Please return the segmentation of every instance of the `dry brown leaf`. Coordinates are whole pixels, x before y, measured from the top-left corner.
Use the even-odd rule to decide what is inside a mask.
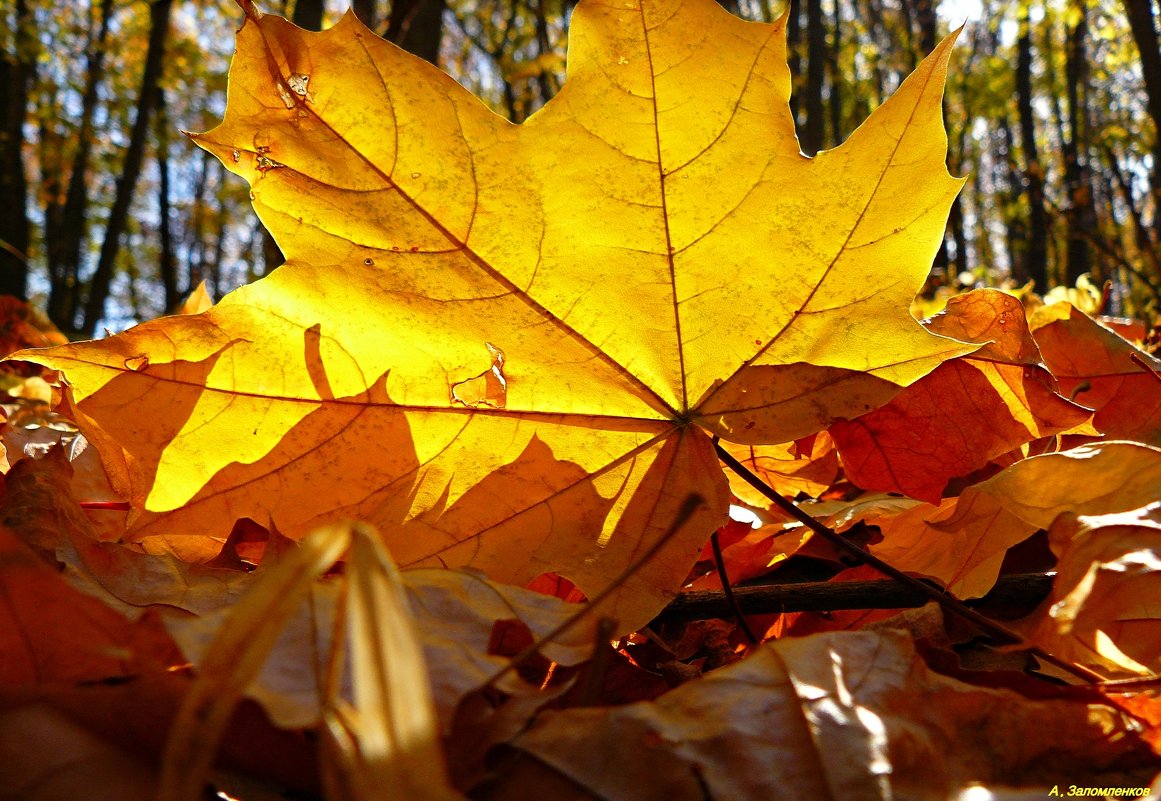
[[[994,584],[1006,551],[1038,530],[1049,526],[1059,513],[1100,514],[1131,510],[1156,500],[1161,482],[1161,449],[1133,442],[1107,442],[1083,446],[1069,451],[1038,456],[1015,463],[992,478],[967,488],[958,499],[944,501],[938,508],[924,503],[890,519],[867,519],[882,528],[884,540],[871,548],[875,554],[899,569],[935,578],[957,595],[970,598],[983,596]]]
[[[744,660],[677,688],[657,700],[610,709],[578,709],[547,713],[513,744],[601,798],[641,801],[703,801],[707,797],[737,801],[832,798],[847,801],[944,801],[974,784],[1037,787],[1042,796],[1055,783],[1081,784],[1106,770],[1139,763],[1151,753],[1137,736],[1135,721],[1111,706],[1083,700],[1031,700],[1012,691],[975,687],[932,672],[917,658],[909,639],[900,633],[840,632],[769,642]]]
[[[1061,658],[1085,664],[1112,674],[1161,674],[1161,500],[1148,506],[1117,514],[1093,515],[1061,515],[1049,529],[1049,542],[1059,561],[1051,595],[1035,618],[1040,624],[1029,634],[1032,641]]]

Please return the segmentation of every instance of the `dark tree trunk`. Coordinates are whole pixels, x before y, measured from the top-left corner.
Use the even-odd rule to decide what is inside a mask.
[[[920,51],[917,55],[920,59],[926,56],[934,50],[937,37],[937,21],[934,6],[932,0],[914,0],[914,9],[915,17],[920,36]]]
[[[1065,184],[1069,195],[1067,208],[1068,236],[1066,278],[1069,285],[1074,284],[1079,276],[1090,271],[1092,266],[1091,241],[1095,233],[1095,219],[1092,204],[1092,191],[1086,152],[1087,128],[1087,8],[1084,0],[1074,0],[1069,7],[1074,13],[1076,23],[1068,32],[1066,55],[1066,85],[1068,100],[1068,137],[1062,148],[1065,164]]]
[[[90,163],[95,134],[94,116],[98,102],[98,93],[103,77],[108,35],[113,5],[111,0],[102,0],[97,35],[90,38],[77,146],[70,172],[68,187],[63,206],[58,206],[50,197],[45,212],[46,258],[50,280],[48,315],[62,331],[72,335],[79,334],[78,318],[82,296],[81,275],[82,255],[88,232],[88,191]]]
[[[197,158],[198,168],[193,184],[191,211],[189,225],[191,229],[190,244],[186,249],[185,274],[188,287],[194,287],[206,277],[205,265],[207,248],[206,241],[206,224],[208,215],[206,197],[208,186],[210,154],[203,149]]]
[[[351,7],[357,18],[365,25],[372,30],[375,30],[378,20],[376,5],[375,0],[352,0]]]
[[[877,107],[881,102],[885,87],[885,76],[881,59],[882,55],[878,47],[872,47],[869,58],[874,89],[872,97],[867,97],[861,93],[854,98],[853,120],[862,121],[868,117],[872,108]],[[866,17],[869,37],[872,43],[877,42],[880,38],[883,26],[883,13],[879,0],[866,0]]]
[[[31,238],[31,226],[28,214],[28,189],[24,163],[24,126],[28,114],[29,92],[35,77],[39,46],[34,27],[34,18],[26,0],[16,0],[14,10],[15,20],[14,52],[2,54],[0,58],[0,144],[0,196],[3,200],[4,210],[0,215],[0,295],[13,295],[22,299],[27,299],[28,255]]]
[[[537,56],[548,54],[552,50],[548,35],[548,22],[545,7],[545,0],[535,0]],[[559,91],[559,87],[553,75],[545,70],[541,69],[537,77],[541,106],[545,103]]]
[[[903,28],[905,39],[905,49],[908,56],[908,70],[913,72],[919,61],[919,55],[915,43],[914,27],[916,16],[913,7],[913,0],[900,0],[900,9],[902,13]]]
[[[1153,150],[1153,167],[1150,179],[1150,184],[1153,197],[1153,212],[1152,225],[1154,246],[1161,246],[1161,50],[1151,0],[1124,0],[1134,40],[1139,50],[1149,113],[1154,123]]]
[[[1020,22],[1020,33],[1017,44],[1016,86],[1021,142],[1024,158],[1023,186],[1028,207],[1027,241],[1022,244],[1022,262],[1017,274],[1024,280],[1033,280],[1037,289],[1042,292],[1048,290],[1047,257],[1048,234],[1044,195],[1044,171],[1041,164],[1036,140],[1031,71],[1033,58],[1030,20],[1025,12]]]
[[[801,0],[789,0],[787,11],[788,16],[786,29],[787,43],[788,65],[792,82],[792,92],[789,104],[792,116],[795,122],[799,139],[802,136],[799,111],[799,94],[803,85],[802,76],[801,41]]]
[[[226,232],[229,225],[229,212],[224,201],[220,198],[215,219],[216,227],[216,236],[213,249],[208,263],[203,268],[202,278],[209,282],[211,296],[216,299],[222,297],[221,265],[224,253],[225,239]],[[220,167],[221,173],[224,178],[224,167]]]
[[[808,56],[806,84],[804,88],[804,106],[805,116],[801,140],[801,149],[807,156],[812,156],[822,148],[825,126],[823,99],[823,85],[827,58],[826,35],[822,11],[821,0],[807,0],[807,44]]]
[[[832,147],[837,146],[841,143],[846,133],[843,124],[842,101],[842,87],[844,76],[840,63],[841,49],[841,0],[835,0],[833,8],[831,51],[829,62],[830,68],[830,91],[829,102],[831,126],[831,136],[830,140]]]
[[[1019,285],[1025,285],[1031,277],[1028,272],[1028,221],[1019,206],[1019,202],[1024,193],[1024,179],[1017,166],[1015,136],[1008,119],[1004,117],[997,122],[1005,153],[1003,178],[1007,189],[1005,200],[1007,205],[1012,211],[1003,215],[1005,230],[1005,244],[1012,278]]]
[[[158,270],[164,289],[166,312],[173,311],[179,306],[183,294],[178,285],[178,263],[172,233],[172,215],[170,195],[169,154],[169,121],[167,113],[164,91],[159,91],[156,123],[157,149],[156,156],[159,174],[158,200],[159,206],[159,235],[160,245],[158,259]]]
[[[308,30],[317,31],[321,29],[322,25],[324,6],[323,0],[297,0],[294,7],[294,11],[291,20],[297,26]]]
[[[954,271],[955,276],[970,269],[966,229],[962,207],[962,197],[957,197],[953,203],[949,213],[948,230],[955,247],[954,263],[951,260],[947,252],[946,238],[940,248],[934,266],[949,275]]]
[[[172,0],[154,0],[151,6],[151,25],[135,118],[107,225],[96,270],[92,278],[85,308],[83,331],[89,335],[94,335],[98,323],[103,316],[112,281],[116,261],[145,153],[151,116],[158,99],[159,83],[163,68]]]
[[[446,0],[397,0],[392,6],[386,37],[390,41],[437,66],[443,31],[443,14],[446,7]]]

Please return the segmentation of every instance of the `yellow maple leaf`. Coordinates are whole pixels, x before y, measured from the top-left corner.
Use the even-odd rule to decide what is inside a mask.
[[[250,7],[237,44],[224,123],[194,139],[251,183],[256,210],[289,259],[285,266],[200,315],[156,321],[105,341],[23,355],[65,371],[82,424],[101,449],[112,480],[132,501],[131,535],[219,533],[246,515],[296,537],[340,515],[378,524],[399,564],[468,565],[515,583],[557,570],[592,596],[676,524],[690,495],[703,499],[663,551],[611,598],[605,612],[629,629],[648,620],[675,591],[709,532],[724,519],[729,495],[708,434],[743,443],[786,442],[880,405],[944,360],[975,348],[925,331],[907,311],[927,273],[960,182],[947,175],[940,105],[951,40],[946,40],[843,146],[810,159],[800,154],[790,113],[784,25],[742,22],[708,0],[584,2],[573,16],[567,84],[549,104],[519,127],[499,118],[444,74],[374,36],[350,14],[327,33],[309,33]]]

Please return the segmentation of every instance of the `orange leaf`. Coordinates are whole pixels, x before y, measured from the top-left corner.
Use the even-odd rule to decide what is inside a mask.
[[[1110,705],[1082,698],[1034,700],[1009,690],[979,688],[932,672],[918,659],[907,636],[892,631],[831,633],[768,642],[743,660],[680,686],[655,700],[608,709],[575,709],[544,714],[512,743],[599,797],[645,801],[700,801],[704,799],[834,798],[855,801],[890,798],[927,799],[968,798],[980,789],[974,785],[1051,787],[1067,775],[1069,783],[1082,785],[1113,767],[1135,767],[1152,756],[1134,721]]]
[[[114,679],[184,661],[155,619],[149,618],[135,625],[97,600],[69,586],[58,573],[15,536],[7,526],[0,526],[0,654],[0,683],[9,686],[42,683],[79,683]],[[13,473],[22,470],[24,462],[13,467]]]
[[[838,474],[838,458],[831,437],[824,432],[803,441],[772,445],[741,445],[726,443],[724,448],[756,475],[777,491],[792,497],[801,492],[817,498],[834,482]],[[741,500],[754,506],[764,507],[769,504],[768,500],[745,481],[728,472],[731,492]]]
[[[925,323],[933,332],[963,340],[987,344],[975,353],[944,364],[880,408],[849,422],[838,422],[830,428],[848,479],[865,489],[897,492],[937,504],[948,481],[982,467],[991,459],[1035,439],[1077,427],[1090,418],[1091,412],[1054,393],[1052,376],[1040,365],[1040,354],[1028,330],[1021,301],[997,290],[981,289],[949,299],[945,311]]]
[[[1066,452],[1037,456],[1013,464],[990,479],[968,488],[958,499],[946,500],[938,507],[923,503],[887,520],[867,519],[882,528],[883,540],[871,548],[874,553],[897,568],[935,578],[961,597],[982,597],[993,586],[1007,550],[1032,535],[1037,529],[1047,528],[1060,513],[1104,514],[1131,510],[1155,500],[1161,483],[1161,450],[1136,443],[1110,442],[1081,447]]]
[[[1059,561],[1051,595],[1037,615],[1039,622],[1030,639],[1062,658],[1094,666],[1100,671],[1133,674],[1161,674],[1161,501],[1148,506],[1117,514],[1089,515],[1062,515],[1049,530],[1049,542]]]
[[[1134,355],[1155,372],[1161,371],[1161,362],[1137,349],[1129,342],[1067,303],[1058,303],[1039,309],[1032,317],[1031,328],[1047,364],[1061,384],[1062,392],[1075,396],[1075,400],[1096,409],[1094,425],[1109,438],[1132,439],[1161,446],[1161,385],[1156,376],[1132,361]]]

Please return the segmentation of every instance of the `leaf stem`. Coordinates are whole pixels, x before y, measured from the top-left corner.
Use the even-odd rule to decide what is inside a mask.
[[[1140,354],[1134,351],[1129,354],[1130,360],[1138,367],[1150,375],[1159,382],[1161,382],[1161,373],[1150,365]]]
[[[711,543],[715,564],[725,598],[743,634],[749,643],[756,645],[759,641],[750,628],[745,616],[742,611],[734,594],[725,565],[717,531],[715,530],[711,536]]]
[[[1088,683],[1101,683],[1105,678],[1085,667],[1060,659],[1038,647],[1028,643],[1018,634],[1005,626],[980,614],[949,593],[917,579],[899,570],[841,536],[785,498],[750,471],[719,444],[718,437],[714,435],[713,443],[719,459],[739,476],[787,514],[842,551],[873,567],[881,573],[911,588],[939,604],[944,611],[971,623],[984,632],[1005,641],[1026,647],[1033,655]]]

